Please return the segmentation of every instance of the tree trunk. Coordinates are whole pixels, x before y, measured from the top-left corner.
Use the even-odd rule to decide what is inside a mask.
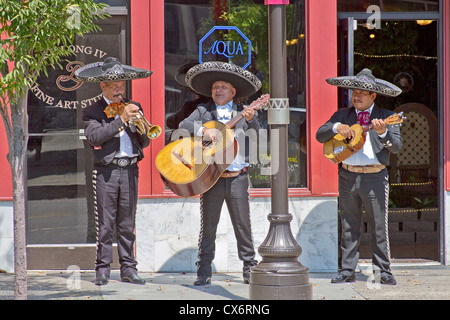
[[[25,191],[26,181],[26,170],[27,166],[26,159],[26,154],[28,139],[28,125],[27,104],[28,88],[19,100],[11,106],[12,139],[9,139],[9,149],[8,160],[10,164],[12,174],[13,192],[14,235],[14,255],[15,263],[14,267],[15,277],[15,300],[27,300],[27,269],[25,213],[26,195]]]

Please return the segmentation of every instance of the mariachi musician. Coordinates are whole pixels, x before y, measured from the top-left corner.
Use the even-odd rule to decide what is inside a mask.
[[[145,280],[137,275],[136,261],[134,255],[135,233],[135,219],[138,196],[138,163],[144,156],[143,149],[149,145],[150,141],[146,129],[139,131],[132,120],[139,116],[143,111],[139,103],[126,101],[122,98],[125,93],[126,85],[126,80],[139,79],[149,77],[153,72],[124,65],[116,58],[110,57],[104,61],[86,65],[76,71],[76,77],[81,81],[99,83],[103,94],[102,98],[82,111],[82,118],[84,122],[86,138],[93,152],[93,165],[94,169],[92,174],[94,193],[94,206],[97,234],[97,253],[95,265],[96,276],[95,285],[104,285],[109,282],[110,274],[110,265],[113,261],[113,230],[115,224],[117,229],[117,239],[121,281],[137,284],[146,284]]]
[[[240,145],[237,157],[211,188],[200,196],[201,216],[197,268],[197,278],[194,285],[205,285],[211,282],[212,270],[212,262],[215,256],[215,243],[217,227],[219,222],[222,205],[226,202],[236,237],[239,259],[243,261],[243,277],[245,283],[249,283],[250,271],[251,267],[256,265],[254,246],[252,237],[250,216],[247,166],[248,168],[249,147],[238,137]],[[229,63],[212,61],[196,65],[186,73],[186,82],[196,93],[213,98],[209,102],[200,104],[189,116],[180,123],[179,128],[188,130],[191,134],[214,142],[218,137],[218,131],[214,128],[208,128],[196,125],[199,123],[203,124],[212,120],[227,123],[239,112],[244,116],[236,125],[234,130],[244,133],[248,130],[254,130],[256,136],[260,128],[256,113],[252,108],[246,108],[236,103],[238,99],[249,97],[260,89],[261,81],[250,72],[238,66]],[[257,143],[251,140],[247,143]]]
[[[370,69],[364,69],[355,76],[338,77],[327,79],[329,84],[348,89],[352,89],[352,101],[353,107],[340,109],[332,115],[330,119],[317,130],[316,139],[323,144],[331,139],[338,133],[350,141],[354,138],[355,133],[350,127],[358,122],[362,127],[371,125],[373,129],[368,132],[362,148],[343,161],[339,166],[339,213],[341,221],[341,242],[342,256],[339,275],[330,281],[334,283],[351,282],[355,281],[355,270],[357,266],[359,255],[359,248],[363,209],[367,215],[369,230],[372,234],[373,268],[377,281],[383,284],[395,285],[396,281],[390,269],[390,252],[387,221],[389,189],[388,171],[386,167],[389,163],[390,154],[398,153],[402,146],[402,138],[398,126],[387,127],[384,120],[395,113],[379,107],[375,104],[375,99],[378,94],[389,97],[395,97],[401,93],[401,89],[386,81],[375,78]]]

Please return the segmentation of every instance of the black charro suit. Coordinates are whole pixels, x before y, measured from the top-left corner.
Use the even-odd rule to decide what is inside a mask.
[[[199,238],[198,261],[196,262],[198,279],[211,279],[212,271],[212,262],[215,256],[215,244],[217,227],[219,222],[221,210],[224,201],[226,202],[237,241],[238,257],[243,263],[243,273],[244,281],[249,281],[251,267],[256,265],[255,254],[251,228],[249,200],[249,184],[247,172],[243,170],[238,176],[230,178],[220,178],[214,186],[200,196],[201,218],[201,225]],[[244,117],[234,126],[235,136],[239,144],[239,164],[245,166],[249,161],[249,151],[257,142],[260,126],[256,112],[253,120],[248,123]],[[194,135],[199,128],[195,127],[200,123],[203,124],[213,120],[218,121],[218,113],[216,104],[212,101],[200,105],[185,119],[179,124],[179,128],[185,130]],[[242,105],[233,104],[231,115],[233,117],[244,109]],[[250,133],[252,129],[254,134]]]
[[[390,270],[390,252],[388,230],[388,207],[389,189],[388,172],[386,168],[376,173],[357,173],[348,171],[339,164],[339,213],[341,220],[342,232],[341,242],[342,256],[340,268],[340,273],[352,279],[358,262],[363,208],[368,219],[368,225],[372,238],[373,266],[379,277],[393,276]],[[365,145],[370,142],[373,152],[380,165],[388,166],[390,154],[399,153],[403,144],[399,126],[389,126],[386,136],[380,137],[374,130],[370,130],[367,134]],[[343,108],[334,113],[328,121],[319,128],[316,134],[316,138],[319,142],[324,143],[331,139],[336,133],[333,132],[333,127],[337,122],[351,126],[358,122],[355,107]],[[370,117],[370,121],[374,119],[385,119],[395,113],[374,105]]]
[[[136,264],[134,254],[135,230],[135,217],[138,195],[138,177],[139,173],[137,164],[144,156],[143,149],[149,145],[150,141],[146,134],[140,135],[133,124],[124,124],[120,117],[114,118],[108,118],[104,112],[107,103],[103,98],[82,110],[82,118],[84,122],[86,139],[92,149],[93,157],[93,172],[92,177],[97,235],[96,275],[109,275],[113,256],[112,241],[114,223],[117,228],[117,239],[121,276],[126,277],[137,273]],[[120,151],[120,135],[124,130],[132,142],[133,164],[121,167],[111,162]],[[140,104],[135,103],[142,110]]]

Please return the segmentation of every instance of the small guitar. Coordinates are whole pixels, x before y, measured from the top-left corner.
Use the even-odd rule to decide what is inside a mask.
[[[225,124],[218,121],[209,121],[202,125],[207,128],[215,128],[221,132],[218,138],[214,143],[201,137],[196,137],[184,138],[172,142],[164,147],[158,154],[156,158],[156,166],[166,186],[176,194],[185,197],[190,197],[198,195],[207,191],[215,184],[222,174],[233,162],[238,153],[239,146],[232,130],[235,126],[244,116],[240,113]],[[261,109],[267,105],[270,99],[269,95],[265,94],[250,104],[247,108],[251,108],[255,110]]]
[[[353,154],[360,150],[363,146],[365,142],[367,132],[372,129],[372,125],[363,128],[360,124],[355,124],[350,127],[355,133],[354,138],[351,140],[345,139],[340,133],[336,134],[333,138],[328,141],[324,143],[323,150],[325,157],[329,159],[335,163],[339,163],[350,157]],[[403,112],[388,117],[383,121],[388,125],[395,125],[403,123],[404,118],[403,116]]]

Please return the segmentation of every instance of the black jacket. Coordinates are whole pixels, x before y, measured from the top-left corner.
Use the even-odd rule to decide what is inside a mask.
[[[93,151],[93,157],[94,165],[108,165],[113,159],[116,154],[120,152],[120,132],[126,130],[133,144],[133,153],[138,154],[138,160],[142,160],[144,156],[143,149],[149,145],[150,141],[146,134],[140,135],[136,130],[135,124],[124,124],[120,118],[108,118],[103,111],[107,106],[106,102],[103,98],[82,110],[82,117],[85,129],[84,133],[87,140]],[[140,104],[135,103],[142,110]]]

